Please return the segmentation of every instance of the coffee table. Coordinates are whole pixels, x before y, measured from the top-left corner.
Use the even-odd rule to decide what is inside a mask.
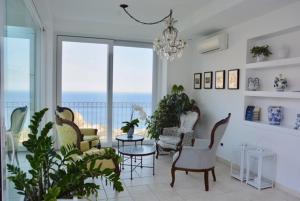
[[[131,180],[133,179],[132,174],[134,170],[138,167],[143,168],[152,168],[153,170],[153,176],[155,173],[155,155],[156,149],[154,145],[139,145],[137,146],[124,146],[120,148],[119,147],[119,152],[121,155],[130,157],[130,164]],[[148,155],[153,155],[153,165],[151,166],[147,166],[143,165],[143,161],[141,159],[139,163],[137,163],[133,164],[133,157],[135,157],[140,156],[141,158],[144,156],[150,156]],[[124,167],[124,164],[123,165]]]
[[[120,146],[120,142],[121,142],[123,147],[124,145],[124,143],[127,142],[134,142],[136,146],[138,141],[139,142],[140,140],[142,146],[143,144],[144,136],[139,135],[135,134],[134,134],[132,138],[128,138],[127,134],[122,134],[124,135],[120,135],[116,137],[116,139],[118,143],[118,150]]]

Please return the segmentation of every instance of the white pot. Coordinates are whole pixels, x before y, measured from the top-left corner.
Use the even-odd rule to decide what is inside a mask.
[[[57,199],[57,201],[89,201],[86,199],[80,199],[77,197],[73,197],[73,199]]]
[[[263,55],[257,55],[256,58],[256,62],[261,62],[265,60],[265,56]]]

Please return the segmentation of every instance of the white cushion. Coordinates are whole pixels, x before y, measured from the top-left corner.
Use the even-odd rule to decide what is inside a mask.
[[[187,112],[186,113],[181,115],[180,118],[180,126],[179,131],[182,133],[192,132],[193,130],[194,125],[198,118],[198,113],[196,112],[189,111]]]
[[[165,143],[173,145],[177,145],[180,141],[180,137],[172,136],[165,136],[161,135],[160,138],[159,142],[160,141],[161,141]]]
[[[177,146],[173,144],[169,144],[164,142],[160,140],[156,143],[161,147],[167,149],[171,149],[176,150]]]

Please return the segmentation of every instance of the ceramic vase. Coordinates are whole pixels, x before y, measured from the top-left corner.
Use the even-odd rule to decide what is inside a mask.
[[[283,91],[287,88],[288,84],[287,83],[287,79],[282,76],[284,75],[280,74],[278,75],[280,76],[275,77],[274,82],[274,88],[278,91]]]
[[[265,56],[263,54],[261,55],[257,55],[256,58],[256,62],[261,62],[265,60]]]
[[[127,137],[129,138],[132,138],[134,133],[134,127],[132,127],[132,129],[131,127],[127,133]]]
[[[248,80],[248,90],[252,91],[256,91],[259,87],[260,86],[259,82],[259,78],[253,78],[249,77]]]
[[[280,106],[269,106],[268,109],[268,116],[269,124],[272,125],[280,125],[283,118],[283,108]]]

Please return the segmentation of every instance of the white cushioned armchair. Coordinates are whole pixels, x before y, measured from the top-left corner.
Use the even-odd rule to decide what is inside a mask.
[[[195,136],[194,135],[194,131],[196,124],[198,121],[200,117],[200,111],[198,107],[193,105],[192,110],[182,114],[180,117],[180,126],[178,127],[174,127],[164,128],[161,135],[160,134],[159,139],[156,143],[156,148],[157,152],[156,154],[156,158],[158,158],[159,153],[163,151],[164,152],[177,151],[179,146],[184,145],[193,145],[194,140]]]
[[[212,130],[210,139],[204,140],[206,139],[196,139],[194,145],[195,146],[181,146],[178,151],[173,157],[173,162],[171,171],[172,177],[172,181],[170,185],[173,187],[175,180],[175,170],[185,171],[186,173],[191,172],[204,172],[205,188],[206,192],[209,190],[208,175],[209,171],[211,171],[213,176],[214,181],[216,181],[216,178],[214,170],[216,158],[216,152],[219,144],[226,130],[231,114],[227,114],[229,116],[216,123]]]

